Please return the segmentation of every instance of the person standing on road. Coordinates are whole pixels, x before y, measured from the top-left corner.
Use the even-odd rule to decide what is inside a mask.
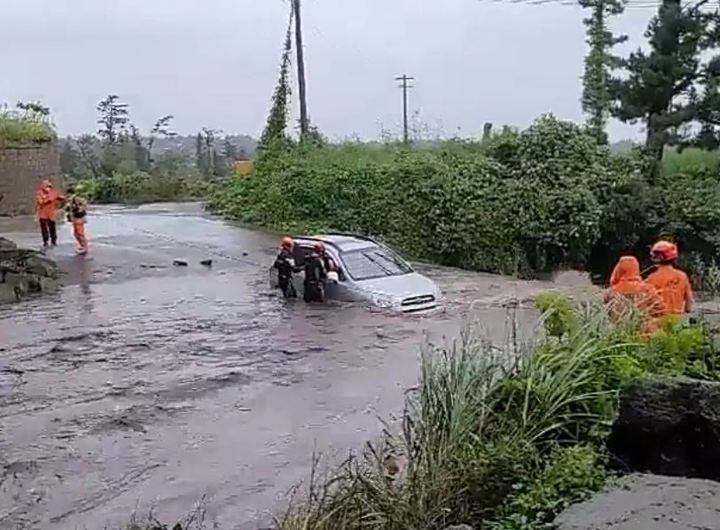
[[[667,241],[658,241],[651,249],[651,259],[657,269],[647,277],[647,282],[657,290],[663,300],[667,314],[674,315],[680,315],[692,312],[694,307],[694,299],[690,282],[688,276],[682,271],[675,267],[679,256],[677,244]]]
[[[282,239],[280,251],[273,265],[278,271],[278,284],[286,299],[292,299],[297,298],[297,293],[293,284],[292,277],[295,270],[295,262],[293,257],[294,241],[289,236]]]
[[[68,187],[69,198],[66,203],[65,208],[68,222],[72,224],[74,237],[76,242],[76,249],[78,254],[83,255],[87,254],[88,250],[88,243],[86,234],[87,210],[87,201],[80,194],[82,190],[78,185],[77,187]]]
[[[57,213],[57,209],[64,199],[62,195],[55,190],[51,181],[46,179],[42,181],[41,185],[36,194],[36,213],[40,226],[43,244],[46,248],[50,242],[53,246],[57,246],[57,228],[56,223]]]
[[[324,252],[324,245],[320,242],[316,242],[313,248],[313,252],[306,258],[305,265],[304,292],[304,299],[306,303],[318,302],[321,303],[325,301],[325,284],[327,280],[327,271],[322,255]]]

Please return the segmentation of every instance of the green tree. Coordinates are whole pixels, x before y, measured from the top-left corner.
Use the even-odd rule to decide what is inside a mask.
[[[117,142],[129,123],[129,114],[128,105],[119,101],[119,96],[111,94],[97,104],[96,108],[100,114],[100,118],[97,123],[101,126],[98,132],[98,136],[108,145],[113,145]]]
[[[587,30],[587,43],[590,49],[585,59],[585,68],[583,80],[583,91],[581,101],[583,110],[588,116],[588,125],[592,133],[600,144],[607,144],[606,124],[610,115],[612,103],[609,82],[612,69],[619,66],[619,61],[611,52],[614,46],[627,40],[627,36],[614,36],[608,27],[608,17],[623,13],[625,0],[579,0],[580,6],[591,10],[591,15],[583,20]]]
[[[282,144],[287,138],[286,133],[288,120],[289,106],[289,102],[291,91],[289,80],[289,70],[291,65],[292,33],[293,12],[291,11],[282,54],[280,72],[278,80],[273,96],[271,109],[267,121],[266,126],[262,134],[258,147],[259,152],[266,151],[275,145]]]
[[[148,136],[146,149],[148,158],[148,163],[152,164],[153,160],[152,155],[152,150],[157,137],[170,138],[176,136],[176,133],[171,130],[170,126],[174,116],[170,115],[166,115],[157,120],[150,131]]]
[[[98,157],[97,140],[94,136],[86,134],[77,139],[78,149],[84,172],[92,178],[99,178],[103,175],[100,158]]]
[[[197,133],[195,142],[196,160],[196,166],[199,172],[207,176],[208,170],[208,165],[206,153],[205,151],[203,137],[201,133]]]
[[[77,174],[81,161],[78,151],[73,147],[73,140],[69,137],[61,141],[61,148],[59,154],[60,167],[63,175],[69,175],[73,176]]]
[[[239,152],[238,148],[235,144],[231,142],[229,138],[225,138],[223,142],[222,155],[227,163],[231,164],[237,160],[239,160]]]
[[[645,35],[649,41],[648,52],[638,49],[619,63],[626,76],[613,78],[610,87],[615,100],[614,115],[624,122],[635,123],[642,120],[646,129],[645,147],[651,163],[650,172],[654,178],[657,174],[665,146],[672,141],[674,132],[698,118],[697,94],[697,84],[702,78],[701,56],[710,44],[707,31],[713,15],[703,12],[705,1],[683,8],[678,0],[663,0],[656,15],[651,21]]]
[[[681,140],[681,147],[692,146],[708,150],[714,150],[720,148],[720,56],[716,56],[709,61],[704,68],[701,93],[698,100],[698,117],[699,127],[696,133],[685,140]]]

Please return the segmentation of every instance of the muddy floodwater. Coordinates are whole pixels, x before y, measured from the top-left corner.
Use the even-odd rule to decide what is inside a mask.
[[[126,523],[132,513],[153,513],[170,522],[188,513],[203,498],[209,521],[224,529],[257,528],[286,501],[289,488],[307,477],[313,451],[341,455],[380,433],[379,417],[388,418],[402,410],[403,391],[417,381],[419,347],[426,335],[437,340],[454,335],[467,317],[482,324],[494,340],[501,341],[508,331],[508,306],[520,301],[516,313],[525,334],[535,326],[531,298],[547,288],[576,289],[586,281],[571,274],[556,283],[528,282],[434,267],[419,268],[439,283],[447,298],[447,311],[427,317],[390,315],[358,305],[306,306],[303,302],[287,304],[268,289],[266,270],[274,255],[278,237],[244,229],[206,216],[198,204],[131,207],[105,207],[94,210],[89,217],[90,256],[75,257],[68,225],[60,228],[61,244],[48,252],[65,270],[64,287],[59,294],[0,308],[0,529],[100,529]],[[0,220],[0,234],[35,248],[39,242],[31,219]],[[186,260],[188,267],[173,267],[174,259]],[[212,258],[213,268],[202,267],[200,260]]]

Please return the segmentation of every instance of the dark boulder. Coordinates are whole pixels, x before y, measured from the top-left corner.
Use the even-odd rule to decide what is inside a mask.
[[[59,271],[55,263],[37,251],[19,248],[10,240],[0,238],[0,303],[18,301],[30,294],[34,294],[55,289],[57,285],[56,281],[59,276]]]
[[[621,393],[619,415],[613,426],[608,443],[612,466],[622,471],[652,472],[656,474],[720,480],[720,383],[710,382],[681,378],[653,378],[635,381]]]

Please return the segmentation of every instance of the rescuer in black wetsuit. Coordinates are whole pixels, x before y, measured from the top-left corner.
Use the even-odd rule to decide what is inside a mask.
[[[304,294],[304,299],[306,303],[317,302],[321,303],[325,301],[325,284],[327,280],[327,269],[323,257],[325,249],[324,245],[320,242],[316,242],[314,246],[314,250],[312,254],[306,258],[305,265]]]
[[[297,293],[292,281],[292,276],[295,271],[295,264],[293,254],[294,242],[292,238],[286,237],[282,241],[280,251],[273,265],[278,271],[278,280],[279,286],[285,298],[292,299],[297,298]]]

